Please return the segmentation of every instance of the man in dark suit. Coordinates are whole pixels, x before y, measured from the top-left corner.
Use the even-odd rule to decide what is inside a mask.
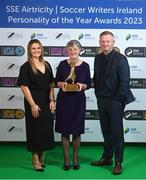
[[[125,105],[129,103],[134,101],[134,97],[129,87],[130,79],[130,72],[128,62],[126,57],[114,49],[114,44],[115,42],[113,32],[105,31],[100,34],[99,38],[99,42],[102,53],[95,56],[94,69],[94,79],[95,95],[96,95],[99,112],[101,128],[104,140],[104,149],[103,154],[100,160],[92,162],[91,165],[95,166],[112,165],[113,161],[112,159],[114,153],[114,158],[115,164],[113,170],[113,174],[117,175],[118,174],[122,173],[122,166],[124,147],[124,142],[123,121],[123,117]]]

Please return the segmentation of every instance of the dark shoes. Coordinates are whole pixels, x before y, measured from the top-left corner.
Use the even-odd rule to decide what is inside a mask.
[[[32,163],[35,170],[35,171],[39,172],[43,172],[44,170],[39,161],[34,161],[33,159]]]
[[[79,164],[75,165],[74,163],[73,168],[75,170],[79,170],[80,169],[80,165]]]
[[[69,165],[65,165],[64,163],[63,168],[65,171],[70,170],[71,166]],[[75,170],[79,170],[80,169],[80,165],[79,164],[75,165],[74,163],[73,168]]]
[[[35,171],[40,172],[44,172],[44,169],[42,168],[39,169],[35,168]]]
[[[91,163],[92,166],[108,166],[113,165],[113,163],[112,159],[108,159],[102,158],[100,160],[92,162]],[[118,163],[115,163],[115,165],[113,169],[113,173],[114,175],[118,175],[122,173],[122,166],[120,162],[116,162]]]
[[[113,169],[113,173],[114,175],[118,175],[122,173],[122,167],[121,163],[116,163]]]
[[[46,165],[45,164],[41,164],[42,168],[46,168]]]
[[[65,171],[66,171],[70,169],[70,165],[65,165],[64,163],[63,168]]]
[[[112,159],[108,159],[102,158],[100,160],[92,162],[91,163],[92,166],[108,166],[113,165],[113,163]]]

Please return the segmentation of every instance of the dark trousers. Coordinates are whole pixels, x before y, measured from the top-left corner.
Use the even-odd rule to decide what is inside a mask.
[[[99,113],[101,129],[103,134],[104,141],[104,145],[103,158],[112,158],[114,153],[115,158],[115,162],[121,162],[123,161],[124,145],[124,140],[123,123],[124,105],[123,105],[118,101],[106,98],[100,98],[97,100],[98,104]]]

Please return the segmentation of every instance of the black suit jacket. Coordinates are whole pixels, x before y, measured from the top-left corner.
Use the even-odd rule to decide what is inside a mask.
[[[118,52],[114,50],[112,50],[112,52],[110,54],[107,65],[105,66],[106,80],[106,87],[107,85],[109,89],[110,88],[113,93],[113,98],[121,102],[125,105],[129,103],[134,101],[135,99],[131,91],[129,86],[130,80],[130,70],[128,62],[126,57]],[[94,67],[94,76],[93,80],[94,82],[95,94],[97,98],[100,97],[100,73],[102,68],[101,67],[101,63],[103,59],[103,53],[102,53],[95,56]]]

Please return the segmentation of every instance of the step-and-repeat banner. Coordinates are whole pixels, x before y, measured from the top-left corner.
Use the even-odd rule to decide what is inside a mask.
[[[25,116],[22,93],[20,89],[16,84],[20,67],[27,59],[27,54],[26,49],[28,41],[35,38],[40,40],[44,46],[45,54],[45,59],[52,65],[54,77],[56,73],[56,68],[61,60],[64,60],[67,56],[65,47],[67,42],[72,39],[76,39],[80,41],[83,47],[81,55],[81,59],[87,62],[90,66],[91,74],[91,79],[93,76],[93,71],[94,57],[99,48],[98,39],[99,34],[104,30],[108,30],[113,32],[115,36],[116,42],[115,46],[128,58],[131,74],[131,81],[130,83],[131,89],[136,99],[136,101],[126,106],[123,120],[124,124],[125,142],[146,142],[146,57],[146,2],[137,0],[133,1],[105,0],[81,0],[77,1],[69,0],[55,0],[51,1],[43,0],[42,1],[36,0],[27,1],[15,0],[7,0],[1,1],[0,10],[0,141],[25,141]],[[85,127],[85,133],[82,137],[82,141],[95,142],[102,142],[103,139],[100,127],[98,110],[94,93],[94,87],[86,91],[86,99],[87,101]],[[60,141],[60,135],[56,133],[55,134],[56,141]],[[55,88],[55,96],[57,93],[59,89]]]

